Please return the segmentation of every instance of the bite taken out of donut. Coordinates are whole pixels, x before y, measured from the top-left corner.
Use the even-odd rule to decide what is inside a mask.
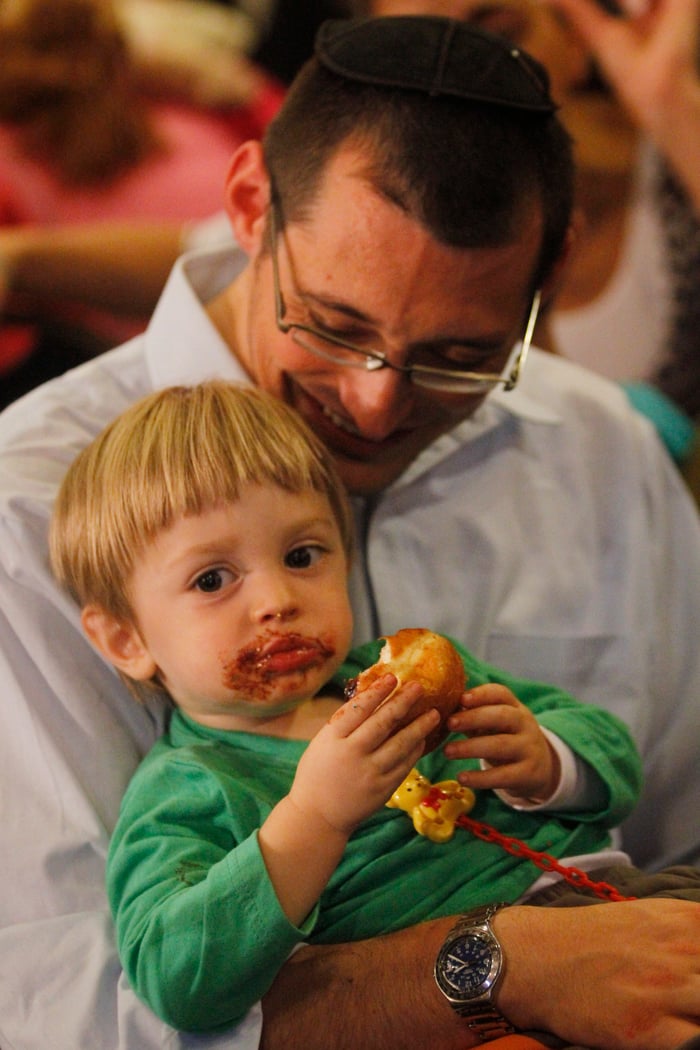
[[[441,721],[426,739],[425,753],[431,751],[447,737],[446,720],[457,708],[466,684],[464,666],[456,649],[447,638],[423,628],[406,628],[386,637],[378,661],[348,682],[345,691],[346,698],[354,696],[388,672],[397,676],[397,686],[418,680],[423,688],[422,698],[416,702],[404,724],[425,711],[435,707],[440,713]]]

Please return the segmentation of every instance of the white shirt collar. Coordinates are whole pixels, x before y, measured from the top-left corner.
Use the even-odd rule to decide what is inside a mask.
[[[208,249],[187,253],[176,262],[145,334],[145,355],[148,371],[155,389],[178,384],[186,385],[216,377],[239,381],[250,380],[210,319],[205,308],[206,303],[233,281],[247,263],[247,256],[239,249],[226,246],[215,250]]]

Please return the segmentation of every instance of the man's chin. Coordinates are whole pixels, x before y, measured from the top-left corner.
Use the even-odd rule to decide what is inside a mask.
[[[367,495],[379,492],[399,477],[413,457],[407,450],[411,443],[408,434],[393,436],[387,440],[379,442],[371,441],[348,431],[322,413],[320,420],[315,413],[313,418],[305,417],[307,422],[332,455],[345,486],[352,494]]]
[[[341,476],[348,490],[355,495],[370,495],[380,492],[397,479],[420,452],[431,443],[446,426],[431,429],[424,424],[415,429],[397,430],[381,441],[370,440],[357,433],[324,408],[323,403],[298,384],[288,379],[287,400],[295,408],[333,456]]]
[[[353,459],[344,455],[331,450],[337,468],[344,485],[352,495],[363,496],[370,496],[382,492],[401,475],[408,465],[408,461],[403,459],[399,462],[395,460],[387,460],[380,462],[371,462]]]

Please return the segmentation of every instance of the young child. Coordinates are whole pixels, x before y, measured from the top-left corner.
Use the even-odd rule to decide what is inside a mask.
[[[517,680],[462,652],[469,688],[449,729],[472,737],[421,757],[425,738],[439,720],[432,710],[401,727],[421,689],[408,683],[379,708],[397,683],[390,673],[344,704],[343,684],[377,659],[381,642],[349,652],[353,625],[346,586],[352,551],[352,514],[330,457],[291,409],[256,390],[212,381],[193,388],[171,388],[146,397],[111,424],[72,464],[58,496],[50,533],[54,573],[82,608],[82,625],[93,644],[136,688],[164,690],[174,702],[169,730],[145,758],[126,793],[108,858],[108,887],[123,965],[133,986],[158,1015],[176,1027],[201,1030],[235,1022],[263,995],[293,948],[301,942],[330,942],[363,938],[491,901],[521,899],[538,877],[536,867],[461,829],[444,845],[416,834],[406,814],[384,805],[415,764],[433,782],[455,777],[478,790],[474,816],[561,859],[611,852],[609,830],[630,813],[640,786],[640,764],[627,730],[613,716],[547,686]]]

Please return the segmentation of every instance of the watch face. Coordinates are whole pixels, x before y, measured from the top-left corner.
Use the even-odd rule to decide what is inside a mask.
[[[441,974],[448,991],[456,997],[466,999],[483,994],[490,988],[498,973],[498,958],[489,939],[478,934],[468,934],[456,939],[443,951]]]

